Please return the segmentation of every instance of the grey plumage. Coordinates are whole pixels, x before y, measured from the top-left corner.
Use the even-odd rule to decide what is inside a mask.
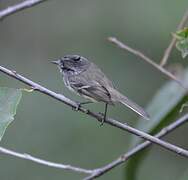
[[[57,64],[61,72],[62,72],[65,85],[71,90],[82,96],[89,99],[93,101],[99,101],[106,103],[107,108],[107,104],[114,105],[114,103],[119,102],[126,106],[141,116],[146,119],[149,119],[149,115],[144,111],[145,110],[132,101],[127,98],[126,96],[122,95],[119,91],[115,89],[112,83],[100,69],[93,63],[89,61],[85,58],[77,55],[68,55],[56,61],[53,61],[53,63]]]

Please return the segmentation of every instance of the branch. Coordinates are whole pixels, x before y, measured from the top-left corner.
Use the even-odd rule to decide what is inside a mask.
[[[184,85],[182,81],[168,71],[156,63],[151,59],[145,55],[143,53],[128,46],[123,43],[116,38],[114,37],[109,37],[108,40],[116,45],[120,48],[129,52],[139,57],[154,67],[161,72],[167,76],[171,79],[177,82],[180,86],[186,90],[188,90],[188,88]]]
[[[20,3],[9,7],[5,9],[0,11],[0,20],[1,20],[6,17],[16,13],[20,11],[31,7],[39,4],[40,3],[41,3],[45,1],[48,1],[46,0],[28,0],[24,1]]]
[[[103,116],[97,113],[92,112],[89,110],[82,107],[80,107],[78,108],[77,103],[67,98],[61,94],[58,94],[34,82],[22,76],[14,71],[9,70],[1,66],[0,67],[0,71],[32,87],[33,89],[45,94],[53,98],[62,102],[67,105],[76,109],[79,111],[84,113],[92,117],[101,122],[103,121]],[[175,153],[188,158],[188,151],[184,149],[164,141],[157,138],[127,125],[117,121],[111,118],[106,118],[105,123],[109,124],[122,130],[127,131],[135,135],[147,140],[159,145],[164,148],[169,150]]]
[[[146,141],[142,143],[133,148],[133,149],[122,155],[115,160],[108,164],[100,168],[95,169],[92,174],[84,179],[85,180],[91,180],[96,178],[100,176],[121,164],[125,162],[134,155],[143,150],[151,145],[152,145],[152,143],[148,141]],[[161,130],[160,132],[155,135],[155,137],[160,138],[168,134],[188,121],[188,114],[186,114],[180,118],[166,127]]]
[[[25,153],[23,154],[7,149],[2,147],[0,147],[0,152],[6,154],[16,157],[23,159],[29,160],[34,162],[40,164],[51,167],[62,169],[69,170],[81,173],[91,174],[93,171],[94,170],[89,170],[73,166],[69,165],[59,164],[61,163],[56,163],[48,161],[41,159],[38,158]]]
[[[171,41],[169,45],[166,49],[164,53],[163,57],[160,63],[160,66],[164,66],[166,64],[169,57],[174,46],[176,42],[176,40],[175,36],[173,36]],[[187,10],[182,18],[182,19],[177,28],[177,30],[179,30],[183,28],[188,20],[188,10]]]

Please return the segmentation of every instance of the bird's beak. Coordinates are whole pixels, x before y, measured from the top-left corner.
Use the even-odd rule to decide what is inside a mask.
[[[56,61],[51,61],[51,63],[58,65],[59,65],[59,60],[54,60]]]

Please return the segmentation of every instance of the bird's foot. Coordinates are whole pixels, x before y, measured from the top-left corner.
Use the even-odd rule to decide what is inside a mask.
[[[104,122],[105,122],[106,118],[104,113],[99,112],[99,113],[102,117],[102,118],[100,122],[100,126],[103,126]]]
[[[77,105],[71,109],[73,109],[73,110],[77,111],[81,108],[81,104],[83,103],[77,102],[76,103]]]
[[[81,108],[82,105],[92,103],[91,101],[87,101],[85,102],[76,102],[77,106],[78,107],[73,107],[74,110],[77,111]]]

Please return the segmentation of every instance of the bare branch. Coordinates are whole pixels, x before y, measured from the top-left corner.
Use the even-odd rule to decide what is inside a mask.
[[[186,90],[188,90],[188,88],[184,85],[182,81],[168,71],[162,67],[160,66],[151,59],[145,55],[143,53],[128,46],[123,43],[116,38],[114,37],[109,37],[108,40],[113,43],[117,45],[118,47],[131,53],[139,57],[144,60],[151,65],[164,74],[171,79],[177,82],[180,86]]]
[[[69,165],[68,165],[57,163],[52,162],[41,159],[38,158],[24,153],[24,154],[13,151],[2,147],[0,147],[0,152],[6,154],[16,157],[23,159],[29,160],[34,162],[40,164],[51,167],[62,169],[69,170],[81,173],[91,174],[93,171],[94,170],[89,170],[73,166]]]
[[[1,20],[6,17],[16,13],[22,10],[29,8],[45,1],[48,1],[46,0],[27,0],[25,1],[24,1],[20,3],[9,7],[5,9],[0,11],[0,20]]]
[[[146,141],[138,145],[126,153],[122,155],[115,160],[108,164],[100,168],[95,169],[92,174],[84,179],[85,180],[91,180],[96,178],[100,176],[121,164],[125,162],[134,155],[141,151],[142,150],[152,145],[152,143],[148,141]],[[155,135],[155,137],[160,138],[168,134],[188,121],[188,114],[185,114],[185,115],[178,119],[174,122],[169,125],[161,130],[160,132]]]
[[[97,113],[92,112],[87,109],[80,107],[78,108],[77,104],[73,101],[60,94],[58,94],[34,82],[22,76],[14,71],[8,70],[8,69],[1,66],[0,67],[0,71],[32,87],[33,89],[45,94],[55,99],[60,101],[69,106],[75,108],[84,113],[92,117],[101,122],[103,121],[103,116]],[[109,124],[120,129],[127,131],[135,135],[152,142],[159,145],[164,148],[176,153],[177,154],[182,155],[180,156],[188,157],[188,151],[184,149],[164,141],[157,138],[148,134],[138,130],[126,124],[124,124],[118,121],[111,118],[106,118],[105,123]]]
[[[166,49],[164,53],[163,57],[160,63],[160,66],[162,66],[166,65],[168,59],[174,46],[176,42],[176,38],[173,36],[171,41],[169,45]],[[179,30],[183,28],[187,22],[188,20],[188,10],[187,10],[184,15],[182,19],[177,28],[177,30]]]

